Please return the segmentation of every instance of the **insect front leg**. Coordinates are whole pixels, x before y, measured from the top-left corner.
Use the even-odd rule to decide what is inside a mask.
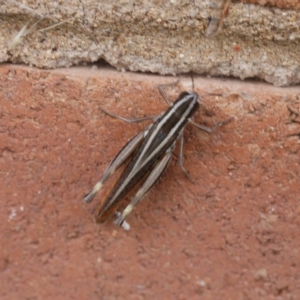
[[[170,87],[174,86],[178,84],[179,80],[176,81],[168,84],[158,85],[158,89],[161,95],[168,105],[171,105],[170,101],[169,101],[165,91],[164,90],[165,87]]]
[[[126,217],[128,216],[135,206],[146,194],[162,175],[168,165],[169,162],[172,156],[172,151],[174,150],[175,142],[167,151],[165,154],[156,165],[149,175],[146,180],[136,194],[133,199],[126,207],[123,211],[122,213],[117,215],[117,219],[113,222],[117,226],[122,226],[123,223]]]
[[[99,108],[102,112],[114,118],[116,118],[128,123],[142,122],[143,121],[151,119],[154,120],[160,115],[149,116],[138,118],[130,118],[130,119],[122,117],[112,113],[110,113],[105,110],[101,108]]]
[[[222,126],[234,120],[234,118],[232,117],[224,121],[222,121],[218,123],[214,126],[211,128],[201,124],[199,124],[190,119],[189,118],[188,122],[193,125],[197,128],[207,132],[210,133],[216,130],[217,128]]]

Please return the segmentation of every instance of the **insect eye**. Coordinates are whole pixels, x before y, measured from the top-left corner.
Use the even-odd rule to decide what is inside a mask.
[[[193,94],[186,91],[182,91],[184,92],[181,92],[178,98],[182,98],[191,94]]]

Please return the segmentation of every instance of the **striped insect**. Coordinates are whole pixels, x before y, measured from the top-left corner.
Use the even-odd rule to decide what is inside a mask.
[[[157,86],[165,101],[169,104],[169,108],[161,115],[136,119],[127,119],[107,112],[100,108],[101,111],[108,115],[130,123],[143,121],[148,119],[152,119],[153,123],[147,126],[145,130],[138,133],[124,146],[111,163],[101,178],[83,200],[88,203],[92,201],[97,192],[101,189],[104,184],[121,166],[126,165],[118,179],[106,196],[96,209],[95,216],[97,222],[102,223],[115,213],[117,217],[114,224],[121,227],[125,219],[130,213],[138,202],[142,199],[158,180],[162,175],[169,163],[177,140],[180,140],[179,166],[189,178],[189,176],[183,165],[183,133],[185,126],[189,123],[200,129],[210,133],[219,127],[232,120],[231,118],[223,122],[219,122],[212,129],[203,125],[195,123],[191,118],[199,107],[200,103],[199,95],[195,92],[182,92],[172,105],[168,100],[163,87],[175,85],[178,82],[170,84]],[[116,212],[121,200],[127,196],[138,184],[139,188],[131,201],[125,208],[122,213]]]

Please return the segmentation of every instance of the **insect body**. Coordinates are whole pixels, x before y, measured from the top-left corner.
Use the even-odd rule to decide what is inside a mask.
[[[122,149],[115,158],[105,172],[100,180],[88,194],[84,198],[84,202],[91,202],[95,195],[102,187],[109,177],[122,165],[128,160],[129,161],[123,172],[103,203],[97,208],[95,217],[98,222],[104,222],[116,209],[120,202],[136,185],[142,181],[141,186],[131,201],[120,215],[119,213],[114,223],[118,226],[121,226],[127,215],[131,212],[134,207],[151,188],[161,176],[166,168],[172,156],[172,153],[175,147],[176,140],[180,138],[181,142],[179,164],[183,171],[187,174],[183,166],[183,160],[182,156],[183,146],[183,131],[185,126],[188,122],[203,130],[210,132],[227,122],[221,122],[212,128],[207,127],[193,122],[190,118],[195,112],[199,106],[199,95],[195,92],[182,92],[175,102],[160,116],[148,117],[135,120],[133,121],[139,121],[151,118],[155,121],[143,131],[134,136]],[[167,102],[161,85],[159,89]],[[123,120],[133,122],[129,120],[118,117]],[[105,112],[114,117],[118,116]]]

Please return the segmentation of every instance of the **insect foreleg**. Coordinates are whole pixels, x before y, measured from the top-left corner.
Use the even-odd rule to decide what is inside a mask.
[[[161,95],[164,99],[168,105],[171,105],[170,101],[169,101],[165,91],[164,90],[165,87],[171,87],[176,85],[177,83],[178,85],[179,80],[176,81],[168,84],[158,85],[158,89]]]
[[[121,120],[126,122],[129,123],[141,122],[147,120],[151,119],[154,120],[159,116],[157,115],[153,116],[149,116],[138,118],[134,118],[130,119],[122,117],[112,113],[110,113],[101,108],[99,108],[101,111],[110,116]]]
[[[207,132],[210,133],[217,129],[217,128],[222,126],[230,122],[235,118],[232,117],[224,121],[218,123],[214,126],[211,128],[201,124],[199,124],[195,122],[191,119],[188,120],[189,123],[193,125],[197,128]]]

